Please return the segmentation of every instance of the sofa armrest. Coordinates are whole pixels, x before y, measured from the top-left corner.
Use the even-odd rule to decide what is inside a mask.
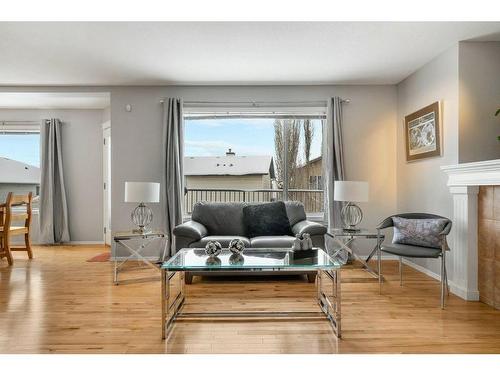
[[[207,235],[208,231],[204,225],[198,222],[191,220],[179,225],[174,228],[173,233],[174,235],[184,237],[191,238],[195,240],[199,240]]]
[[[310,234],[311,236],[318,235],[322,235],[326,234],[327,230],[326,226],[323,225],[318,223],[306,220],[304,220],[297,223],[292,227],[292,231],[294,235],[306,233]]]

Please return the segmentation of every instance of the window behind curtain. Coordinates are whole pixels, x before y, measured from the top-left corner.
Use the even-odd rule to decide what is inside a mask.
[[[309,216],[316,214],[321,217],[324,210],[322,176],[322,137],[323,119],[282,114],[275,117],[271,115],[260,116],[250,113],[236,116],[199,116],[185,115],[184,151],[185,197],[185,213],[189,215],[194,204],[199,201],[226,202],[267,202],[279,200],[297,200],[302,201]]]
[[[26,194],[31,191],[34,197],[39,196],[40,184],[40,138],[39,127],[31,125],[23,128],[22,124],[9,126],[2,123],[0,130],[0,202],[4,202],[9,191],[15,194]]]

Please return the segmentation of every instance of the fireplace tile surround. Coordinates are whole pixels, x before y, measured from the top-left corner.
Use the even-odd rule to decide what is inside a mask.
[[[440,167],[448,176],[447,184],[453,197],[453,213],[452,246],[454,254],[452,259],[453,277],[450,284],[452,292],[467,300],[482,300],[499,308],[495,290],[500,290],[500,275],[497,281],[495,275],[500,273],[500,159],[480,162],[468,163]],[[483,295],[480,299],[480,289]]]
[[[479,190],[478,203],[478,278],[479,300],[500,310],[500,186],[481,186]]]

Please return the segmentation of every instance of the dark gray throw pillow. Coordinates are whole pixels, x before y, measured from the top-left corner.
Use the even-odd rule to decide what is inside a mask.
[[[243,208],[243,219],[246,230],[247,237],[269,236],[286,235],[291,235],[292,233],[284,202],[283,201],[269,203],[249,205]]]
[[[396,243],[412,245],[435,248],[441,248],[441,239],[439,234],[443,231],[448,221],[445,219],[408,219],[396,216],[392,217],[394,229],[393,243]]]

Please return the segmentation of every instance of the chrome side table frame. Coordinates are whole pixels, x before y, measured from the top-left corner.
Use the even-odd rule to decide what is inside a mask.
[[[376,278],[380,278],[380,247],[385,238],[385,236],[378,231],[373,233],[359,232],[347,232],[331,233],[329,231],[326,235],[336,240],[340,247],[333,255],[334,256],[339,252],[344,249],[355,259],[361,263],[366,270]],[[370,253],[366,259],[364,259],[354,252],[350,246],[357,238],[375,239],[376,243]],[[376,253],[378,257],[377,262],[377,266],[378,270],[376,271],[371,268],[368,263]],[[345,241],[342,241],[338,238],[345,238]]]
[[[152,232],[144,234],[130,233],[122,233],[114,236],[114,242],[123,246],[130,254],[124,260],[118,260],[115,255],[114,266],[113,281],[115,285],[119,285],[119,279],[118,277],[120,269],[126,263],[131,260],[140,261],[157,272],[165,259],[168,246],[168,238],[165,243],[159,259],[153,261],[147,257],[143,256],[143,251],[155,240],[168,237],[163,233],[157,232]],[[127,242],[128,240],[139,239],[142,241],[138,248],[131,247]]]
[[[317,293],[317,301],[321,310],[320,312],[308,311],[258,311],[188,312],[182,312],[186,298],[185,297],[185,271],[169,271],[165,269],[161,269],[161,316],[162,322],[161,327],[163,340],[168,338],[176,321],[181,318],[218,318],[241,317],[262,317],[266,318],[273,317],[289,318],[306,317],[316,318],[326,316],[331,325],[334,336],[341,339],[341,269],[316,270],[318,275],[316,283]],[[171,293],[172,280],[179,273],[179,279],[180,284],[178,293]],[[332,284],[331,289],[331,295],[324,291],[324,283],[323,278],[330,280]]]

